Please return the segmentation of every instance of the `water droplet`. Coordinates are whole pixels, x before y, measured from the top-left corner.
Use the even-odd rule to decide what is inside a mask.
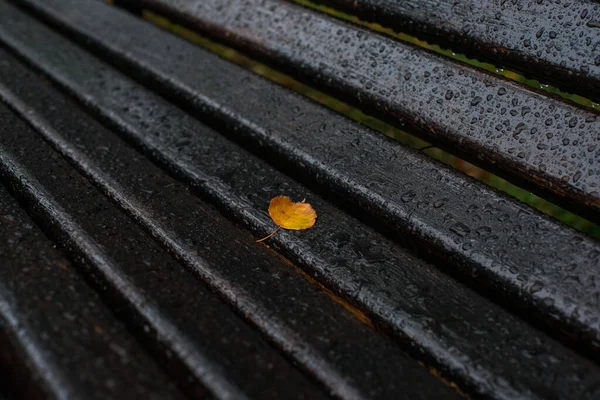
[[[410,190],[401,196],[401,200],[406,203],[407,203],[411,201],[416,197],[416,193],[414,190]]]
[[[476,97],[472,100],[470,104],[472,105],[470,106],[477,106],[482,100],[482,98],[478,96]]]
[[[460,222],[457,222],[456,224],[451,227],[450,226],[450,231],[462,237],[467,236],[470,232],[470,231],[469,227],[464,224]]]

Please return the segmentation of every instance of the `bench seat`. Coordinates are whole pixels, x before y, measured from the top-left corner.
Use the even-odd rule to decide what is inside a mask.
[[[594,398],[600,394],[600,293],[596,283],[600,265],[598,241],[470,177],[166,31],[125,10],[98,0],[0,0],[0,201],[1,219],[17,213],[45,244],[11,243],[10,237],[22,224],[0,225],[0,247],[19,255],[28,247],[58,259],[114,328],[113,341],[134,354],[133,368],[110,388],[112,398],[126,398],[136,391],[159,397],[318,399],[454,398],[466,395],[481,398]],[[135,11],[146,8],[242,50],[391,121],[400,117],[424,137],[499,170],[596,222],[600,179],[596,150],[597,112],[290,3],[272,0],[188,1],[120,1]],[[8,306],[0,310],[0,334],[12,337],[0,346],[2,370],[13,362],[20,375],[6,382],[12,396],[27,397],[23,380],[38,380],[36,397],[62,397],[62,373],[68,385],[82,385],[80,395],[107,396],[101,383],[87,379],[86,370],[108,377],[120,374],[119,360],[93,362],[106,344],[74,345],[69,334],[52,340],[77,355],[70,363],[50,344],[38,345],[53,367],[36,364],[24,338],[10,321],[11,306],[31,309],[30,321],[43,321],[39,303],[28,302],[27,291],[16,291],[0,281],[0,297]],[[316,227],[306,231],[281,231],[264,243],[254,242],[274,230],[266,209],[271,198],[282,194],[311,203],[319,215]],[[527,151],[540,143],[553,144],[552,134],[577,138],[572,161],[553,151],[520,157],[511,148]],[[468,96],[486,96],[492,90],[497,101],[469,131],[460,127],[467,114],[479,112]],[[432,70],[429,78],[383,91],[397,76],[399,64],[407,74]],[[518,124],[544,129],[544,140],[529,135],[510,143],[503,141]],[[8,282],[33,259],[20,255],[4,273]],[[501,111],[504,99],[535,111],[516,115]],[[543,110],[555,112],[568,120],[547,126]],[[444,103],[434,99],[452,85],[463,87]],[[79,315],[83,300],[73,299],[70,314]],[[49,287],[64,286],[63,278],[51,275]],[[376,59],[389,61],[387,67],[366,65]],[[351,58],[356,76],[343,72]],[[90,328],[87,314],[75,324]],[[67,329],[76,323],[58,316]],[[552,166],[540,171],[539,159]],[[571,117],[579,123],[565,131]]]

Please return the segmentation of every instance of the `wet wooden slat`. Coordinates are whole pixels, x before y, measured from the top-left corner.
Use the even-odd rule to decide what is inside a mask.
[[[0,384],[3,392],[29,399],[48,398],[78,398],[95,399],[118,398],[177,399],[184,398],[164,373],[145,351],[113,316],[100,299],[75,272],[71,265],[55,248],[54,244],[47,239],[4,188],[0,185]],[[10,124],[11,120],[1,115],[0,125]]]
[[[596,222],[600,221],[600,115],[595,111],[579,107],[492,74],[458,63],[416,47],[281,0],[232,0],[224,3],[220,0],[134,0],[133,2],[272,64],[313,85],[384,119],[414,132],[460,156],[495,172]],[[39,0],[20,0],[35,7],[56,8],[52,3]],[[64,1],[61,8],[70,8]]]
[[[192,398],[245,399],[253,398],[268,399],[324,399],[329,398],[285,359],[203,285],[165,252],[85,181],[56,153],[52,152],[42,139],[1,105],[0,112],[4,124],[0,133],[3,139],[0,145],[0,175],[10,186],[15,195],[35,213],[36,219],[80,266],[111,307],[163,365],[165,369]],[[162,398],[162,388],[154,387],[156,398]],[[116,165],[125,165],[129,160],[117,160]],[[226,230],[221,232],[224,239],[231,239]],[[87,303],[73,299],[82,308]],[[149,366],[148,379],[153,380]]]
[[[367,219],[384,221],[388,227],[399,233],[398,238],[435,254],[442,267],[459,271],[518,310],[549,325],[554,332],[564,331],[597,355],[600,341],[599,296],[594,281],[600,267],[598,244],[584,235],[562,226],[519,203],[414,152],[398,146],[381,136],[212,55],[118,11],[98,6],[96,18],[74,17],[74,27],[87,23],[79,32],[87,38],[86,43],[96,43],[109,53],[111,59],[130,66],[137,75],[154,76],[158,88],[194,106],[199,115],[208,116],[219,124],[230,137],[265,154],[294,175],[333,192],[335,200],[346,198],[356,212],[366,212]],[[90,80],[88,70],[101,70],[99,64],[46,31],[33,29],[28,21],[19,26],[16,15],[12,20],[13,35],[0,26],[0,38],[56,79],[96,110],[110,116],[126,104],[140,101],[132,93],[135,89],[113,74],[102,74]],[[154,133],[161,139],[163,129],[171,130],[175,122],[160,119],[130,106],[124,114],[130,119],[144,121],[139,129]],[[117,27],[130,28],[126,36],[131,44],[119,44],[119,38],[108,37]],[[54,16],[62,18],[77,11],[69,9]],[[166,64],[157,60],[176,60],[185,56],[185,61]],[[142,50],[137,46],[142,36],[147,39]],[[245,101],[248,98],[261,98],[260,102]],[[181,147],[191,139],[184,138]],[[45,47],[52,39],[53,47]]]
[[[20,46],[24,56],[85,103],[87,107],[153,159],[189,183],[198,194],[212,201],[238,223],[263,236],[273,228],[266,211],[269,198],[284,193],[296,198],[306,197],[320,213],[317,227],[304,232],[279,232],[269,243],[312,275],[316,279],[359,307],[381,327],[418,357],[433,364],[458,383],[480,395],[497,398],[531,397],[545,399],[551,392],[593,399],[598,370],[595,365],[399,247],[392,242],[331,205],[305,187],[300,185],[175,107],[64,40],[54,42],[52,33],[44,30],[42,36],[61,60],[50,57],[32,42]],[[181,220],[166,218],[162,226],[184,238],[187,227]],[[129,211],[157,236],[164,235],[144,214],[135,214],[136,206]],[[123,193],[122,204],[139,204],[139,190]],[[29,19],[29,38],[35,38],[38,27]],[[83,71],[97,71],[96,75],[81,79]],[[171,247],[185,246],[179,238]],[[79,152],[71,156],[74,161],[82,158]],[[108,14],[112,21],[118,16]],[[150,205],[148,210],[160,211]],[[20,113],[27,119],[27,111]]]
[[[579,93],[600,101],[600,4],[594,1],[580,0],[561,1],[557,0],[539,1],[535,0],[489,1],[467,0],[452,1],[438,0],[419,1],[415,0],[402,1],[390,0],[315,0],[321,3],[380,24],[450,48],[457,52],[463,52],[478,60],[488,60],[498,66],[513,68],[543,82],[552,83],[573,93]]]
[[[454,397],[453,391],[410,358],[393,343],[374,332],[261,245],[254,242],[254,238],[239,230],[208,206],[187,192],[184,186],[171,179],[53,89],[4,53],[3,58],[11,63],[0,69],[0,96],[16,110],[111,199],[129,212],[165,247],[254,326],[287,357],[324,386],[328,392],[342,399],[368,398],[375,399],[397,398],[408,394],[411,398]],[[192,337],[199,337],[224,354],[216,353],[212,359],[224,364],[225,370],[246,385],[252,385],[254,398],[320,398],[318,394],[300,386],[296,376],[286,377],[286,369],[277,358],[250,345],[257,334],[222,320],[229,313],[205,300],[197,302],[199,308],[185,316],[187,322],[185,332]],[[162,282],[167,290],[181,292],[180,298],[194,298],[190,293],[199,283],[189,276],[190,282],[176,281]],[[167,270],[176,266],[154,255],[155,263]],[[171,309],[167,316],[183,314],[181,310]],[[254,368],[248,361],[258,357],[259,365]],[[399,374],[410,378],[399,382],[395,378]],[[106,224],[102,221],[91,221],[90,226]],[[199,333],[195,333],[199,327],[206,327]],[[140,254],[148,252],[139,247]]]

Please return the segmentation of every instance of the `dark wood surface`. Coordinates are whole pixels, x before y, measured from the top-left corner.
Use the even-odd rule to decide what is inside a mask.
[[[420,359],[435,366],[460,385],[479,395],[508,399],[522,393],[543,399],[552,391],[576,391],[582,397],[593,395],[590,385],[598,369],[591,363],[441,272],[407,252],[388,239],[331,205],[308,188],[304,187],[164,100],[27,17],[28,41],[19,46],[25,57],[86,105],[90,111],[153,160],[190,185],[193,191],[214,204],[237,223],[260,236],[267,234],[273,226],[265,212],[270,197],[283,192],[295,198],[306,197],[319,211],[319,226],[305,232],[280,232],[268,243],[323,284],[358,307],[383,330],[395,338],[401,346]],[[188,228],[176,218],[168,218],[159,227],[151,216],[159,215],[164,206],[140,201],[141,190],[120,191],[119,203],[190,268],[200,269],[198,262],[189,256]],[[62,152],[81,166],[96,165],[87,158],[102,156],[93,145],[90,151]],[[549,367],[554,359],[561,359],[562,379],[547,387],[540,387],[537,382],[550,380],[543,374],[556,371]],[[120,24],[118,18],[133,18],[114,9],[105,9],[107,20]],[[12,30],[19,24],[19,12],[11,14]],[[87,11],[94,21],[104,22],[96,17],[90,2]],[[214,276],[200,270],[205,280],[214,281]],[[5,79],[6,82],[28,82],[27,77],[18,79]],[[490,353],[486,347],[493,341],[496,351]],[[7,31],[2,29],[1,41],[8,38]],[[99,72],[92,78],[85,72],[91,70]],[[23,108],[20,115],[30,120],[27,111]],[[169,36],[148,24],[148,29]],[[242,274],[235,279],[248,282]],[[96,2],[100,10],[108,6]],[[568,383],[577,381],[577,389]],[[489,376],[503,376],[491,381]],[[16,91],[23,84],[12,86]],[[282,287],[282,296],[288,292]]]
[[[364,20],[379,23],[400,32],[408,33],[459,52],[463,52],[476,59],[489,61],[500,67],[510,67],[542,82],[551,83],[570,92],[592,97],[596,101],[600,101],[600,5],[597,1],[581,0],[564,1],[560,0],[511,0],[507,1],[473,0],[448,1],[442,0],[410,0],[406,1],[388,0],[315,0],[321,3],[357,16]]]
[[[273,253],[190,193],[187,187],[172,179],[50,86],[0,50],[2,64],[0,97],[34,128],[35,133],[14,117],[5,120],[0,157],[1,177],[10,183],[17,197],[28,207],[40,209],[38,221],[76,262],[80,263],[111,305],[189,396],[196,398],[319,399],[331,396],[342,399],[435,398],[454,398],[457,393],[431,374],[391,341],[373,331]],[[1,115],[9,115],[5,107],[0,105]],[[125,398],[126,393],[120,392],[114,397]],[[88,177],[89,184],[76,170]],[[53,152],[45,140],[60,153]],[[408,379],[397,380],[399,374]]]
[[[219,0],[132,0],[136,3],[277,67],[372,114],[417,134],[458,155],[508,178],[543,196],[547,196],[578,214],[600,222],[600,116],[597,111],[576,106],[547,93],[539,92],[493,74],[454,61],[420,48],[281,0],[230,0],[226,4]],[[32,0],[22,0],[23,3],[70,12],[68,2]]]
[[[453,398],[458,393],[417,362],[432,368],[470,396],[481,398],[595,398],[599,396],[597,275],[600,253],[598,243],[508,197],[303,98],[101,1],[18,1],[23,10],[2,0],[0,9],[0,121],[0,180],[101,298],[152,360],[164,368],[156,374],[191,397],[242,398]],[[270,198],[282,194],[309,201],[318,212],[317,226],[305,232],[280,231],[263,245],[254,242],[275,228],[266,211]],[[27,13],[43,18],[48,27]]]
[[[97,16],[85,18],[74,6],[66,10],[49,11],[49,15],[71,24],[73,34],[83,34],[87,43],[95,43],[108,57],[136,75],[150,77],[157,89],[184,103],[235,141],[252,148],[293,175],[325,192],[337,203],[352,210],[377,228],[391,230],[393,238],[417,248],[418,255],[432,254],[442,269],[461,273],[476,286],[513,306],[516,311],[535,316],[555,332],[557,326],[597,354],[600,333],[598,289],[593,283],[600,267],[598,243],[465,176],[402,147],[383,137],[194,46],[114,10],[110,18],[102,19],[103,9],[99,4]],[[141,124],[140,129],[177,148],[177,154],[193,151],[188,146],[193,142],[192,127],[180,132],[181,122],[166,115],[156,116],[154,108],[147,105],[113,74],[101,74],[94,80],[86,79],[89,70],[100,69],[99,64],[59,38],[52,40],[51,32],[32,30],[28,22],[13,18],[12,35],[0,28],[0,37],[25,56],[98,111],[110,116],[130,103],[122,118]],[[131,27],[126,35],[109,36],[118,26]],[[143,49],[133,44],[143,37],[149,38]],[[185,62],[161,63],[161,59],[178,60],[185,56]],[[119,43],[119,37],[127,38],[128,43]],[[174,133],[165,137],[165,129]],[[173,135],[185,136],[176,141]],[[246,101],[249,97],[261,101]]]
[[[183,397],[157,365],[119,322],[115,319],[96,293],[78,275],[70,262],[61,255],[4,187],[0,185],[0,298],[0,392],[7,393],[7,398],[76,398],[99,399],[112,398],[116,395],[152,399],[182,399]],[[0,135],[4,141],[7,128],[19,129],[20,122],[15,124],[16,116],[4,113],[4,107],[0,113]],[[6,160],[6,154],[0,149],[0,158]]]
[[[0,159],[2,177],[8,182],[16,197],[27,207],[35,210],[37,222],[47,230],[50,236],[63,246],[72,260],[86,269],[84,273],[113,309],[148,348],[177,383],[193,397],[298,399],[313,398],[321,399],[326,397],[262,339],[260,334],[242,322],[203,285],[188,273],[125,215],[115,208],[44,142],[42,138],[2,107],[1,112],[5,122]],[[127,394],[121,387],[110,398],[126,398]],[[99,362],[92,357],[88,363]]]

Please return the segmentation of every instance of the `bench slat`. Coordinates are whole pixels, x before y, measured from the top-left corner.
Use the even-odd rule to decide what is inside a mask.
[[[37,228],[2,185],[0,185],[0,357],[0,386],[2,390],[26,398],[71,398],[100,399],[115,398],[182,399],[183,397],[157,365],[114,317],[98,297],[74,271],[69,262],[58,253],[53,244]],[[2,113],[0,117],[2,135],[15,116],[7,117]]]
[[[440,0],[417,1],[377,0],[315,0],[321,3],[349,13],[367,21],[376,22],[401,32],[405,32],[467,54],[479,60],[489,60],[499,66],[506,66],[575,93],[591,96],[596,101],[600,100],[600,6],[597,2],[584,0],[518,1],[489,1],[467,0],[452,1]]]
[[[592,283],[600,268],[600,253],[598,243],[557,223],[521,204],[416,153],[396,145],[391,141],[256,76],[117,10],[109,10],[109,17],[102,18],[101,3],[94,18],[76,17],[77,24],[86,24],[88,43],[97,43],[110,53],[111,59],[134,65],[135,70],[160,81],[159,87],[196,106],[198,112],[220,121],[232,138],[267,153],[296,175],[308,180],[317,175],[319,185],[345,197],[369,216],[386,222],[390,228],[399,232],[399,239],[413,243],[435,254],[443,267],[459,271],[475,280],[475,284],[484,286],[515,308],[568,332],[582,345],[597,353],[600,342],[599,290]],[[135,99],[123,89],[111,96],[104,93],[111,88],[127,85],[116,75],[91,81],[87,71],[100,68],[99,64],[46,31],[31,28],[31,23],[24,21],[19,29],[14,15],[11,36],[5,27],[0,26],[0,38],[71,90],[84,101],[108,116]],[[157,121],[157,124],[144,123],[138,129],[154,133],[159,139],[165,129],[170,131],[176,123],[162,121],[137,109],[128,109],[121,118]],[[134,44],[146,37],[146,48],[140,50],[120,42],[109,33],[123,30],[130,27],[125,36]],[[57,18],[73,17],[76,7],[57,12]],[[156,60],[174,60],[186,56],[186,62],[165,64]],[[79,68],[67,59],[66,55],[78,60]],[[262,98],[261,103],[245,101],[252,97]]]
[[[32,124],[104,192],[139,220],[167,248],[226,300],[279,348],[339,398],[398,398],[410,393],[410,398],[455,397],[452,391],[406,355],[392,342],[376,334],[259,244],[249,235],[238,230],[208,206],[189,194],[184,186],[171,179],[59,94],[57,90],[43,84],[35,75],[23,69],[10,56],[3,56],[11,64],[0,70],[0,96],[10,102]],[[318,393],[311,392],[294,383],[293,375],[286,379],[286,368],[266,354],[260,356],[261,364],[253,368],[242,358],[236,359],[236,354],[254,357],[259,350],[250,346],[239,348],[238,343],[251,343],[256,334],[241,327],[235,327],[218,316],[231,314],[203,299],[202,308],[185,316],[186,320],[199,320],[192,325],[188,322],[182,329],[192,337],[200,336],[205,343],[212,337],[219,341],[209,346],[226,354],[214,360],[225,359],[228,375],[240,370],[236,380],[246,381],[254,387],[256,398],[319,398]],[[188,277],[189,282],[166,282],[162,285],[182,292],[181,296],[193,298],[185,288],[200,290],[193,277]],[[161,259],[155,262],[168,268],[178,268]],[[168,315],[180,315],[182,310],[171,310]],[[230,350],[220,349],[222,339]],[[265,371],[260,365],[271,365],[271,371]],[[198,334],[196,325],[206,328]],[[407,378],[400,381],[396,379],[399,374]],[[206,314],[200,319],[195,314]]]
[[[586,398],[595,395],[590,385],[598,379],[599,368],[533,328],[400,248],[392,242],[343,213],[320,198],[168,103],[47,30],[43,29],[31,20],[27,20],[29,43],[19,46],[28,59],[55,79],[150,157],[189,183],[202,196],[208,198],[239,223],[259,235],[267,234],[273,226],[265,212],[270,197],[283,193],[299,198],[305,197],[319,212],[318,226],[306,232],[280,232],[268,242],[323,283],[360,307],[380,326],[403,343],[409,345],[412,353],[438,367],[452,378],[479,394],[497,398],[513,398],[520,395],[542,398],[553,392]],[[184,239],[186,227],[175,218],[170,228]],[[61,60],[54,59],[35,44],[40,38]],[[127,194],[122,203],[138,204],[135,191]],[[119,11],[107,15],[108,20],[119,22]],[[81,78],[84,71],[97,71],[96,77]],[[160,215],[161,206],[148,209],[148,214]],[[11,23],[17,23],[18,15],[11,13]],[[180,248],[185,250],[185,242],[177,241]],[[488,348],[492,342],[494,350]]]
[[[596,222],[600,222],[600,118],[596,111],[579,107],[497,76],[453,61],[413,46],[280,0],[230,0],[225,7],[221,0],[149,0],[139,3],[173,20],[267,61],[306,81],[395,124],[403,124],[429,140],[561,204],[565,207]],[[40,9],[67,9],[69,2],[60,1],[60,6],[54,5],[53,1],[19,0]]]
[[[110,301],[112,306],[130,326],[152,349],[167,369],[193,398],[212,396],[216,398],[325,399],[324,395],[273,349],[263,341],[260,334],[250,328],[212,294],[137,228],[126,216],[116,213],[113,206],[78,176],[60,156],[50,150],[37,135],[21,123],[5,118],[9,124],[3,129],[0,156],[0,168],[4,179],[9,181],[20,198],[40,214],[39,220],[59,238],[74,259],[80,259]],[[6,116],[6,109],[2,105],[0,114]],[[118,163],[127,165],[128,160],[120,159]]]

